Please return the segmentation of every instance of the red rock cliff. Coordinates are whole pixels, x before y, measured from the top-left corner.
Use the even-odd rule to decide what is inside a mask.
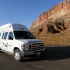
[[[60,3],[56,5],[46,12],[45,12],[38,17],[38,19],[33,22],[31,28],[30,26],[30,30],[31,30],[42,24],[46,21],[47,21],[52,18],[55,20],[56,18],[60,18],[61,16],[65,15],[70,12],[70,0],[65,0],[64,2],[60,2]],[[54,16],[55,16],[55,17],[54,18]]]

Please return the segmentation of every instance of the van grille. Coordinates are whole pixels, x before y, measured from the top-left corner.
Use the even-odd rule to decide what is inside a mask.
[[[43,47],[43,43],[32,43],[34,44],[29,44],[29,49],[32,50],[41,50]]]

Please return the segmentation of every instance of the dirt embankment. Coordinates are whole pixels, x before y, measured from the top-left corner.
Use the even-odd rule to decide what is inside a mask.
[[[36,37],[36,38],[40,39],[45,43],[43,44],[47,44],[62,45],[70,45],[70,0],[63,0],[65,1],[61,2],[53,7],[49,10],[41,14],[38,18],[38,19],[33,22],[30,28],[30,30]]]
[[[34,35],[34,37],[35,35],[37,39],[41,39],[44,43],[44,44],[57,45],[70,45],[70,23],[68,22],[67,24],[64,20],[65,18],[64,17],[61,19],[56,19],[55,21],[49,20],[51,21],[46,22],[42,25],[38,27],[35,29],[34,30],[36,31],[32,32]]]

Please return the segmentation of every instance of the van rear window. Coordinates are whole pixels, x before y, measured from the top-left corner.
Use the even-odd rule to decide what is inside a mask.
[[[8,34],[8,32],[6,32],[2,34],[2,39],[6,39]]]
[[[0,35],[1,37],[1,32]]]

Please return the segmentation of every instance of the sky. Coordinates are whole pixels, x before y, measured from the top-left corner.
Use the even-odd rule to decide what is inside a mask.
[[[63,1],[65,0],[0,0],[0,26],[1,26],[8,23],[19,23],[24,25],[28,27],[26,28],[30,28],[30,26],[31,26],[33,21],[37,19],[42,13],[47,11],[53,7],[54,6],[58,4]]]

